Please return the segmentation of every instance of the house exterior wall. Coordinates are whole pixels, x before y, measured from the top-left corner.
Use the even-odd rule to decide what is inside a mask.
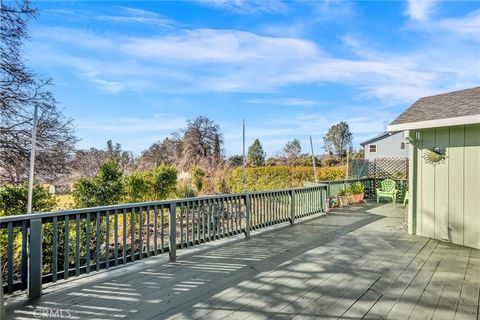
[[[404,132],[398,132],[375,141],[370,142],[364,146],[365,154],[365,159],[370,160],[377,158],[408,158],[408,144],[405,144],[405,149],[401,149],[401,143],[404,142]],[[370,152],[370,145],[375,144],[377,145],[377,152],[374,153]]]
[[[409,186],[410,198],[408,224],[410,233],[447,241],[458,244],[476,248],[480,248],[480,124],[416,130],[405,132],[410,141],[410,182]],[[446,159],[436,164],[427,163],[424,158],[425,152],[434,147],[446,148]]]

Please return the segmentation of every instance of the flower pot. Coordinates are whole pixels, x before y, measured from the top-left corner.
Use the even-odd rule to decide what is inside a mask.
[[[353,204],[356,203],[353,195],[351,193],[348,197],[348,202],[349,204]]]
[[[364,197],[364,192],[363,192],[359,194],[355,194],[353,195],[354,199],[354,202],[357,203],[361,203],[363,201]]]
[[[341,206],[345,206],[349,204],[348,197],[349,196],[338,196],[340,203]]]

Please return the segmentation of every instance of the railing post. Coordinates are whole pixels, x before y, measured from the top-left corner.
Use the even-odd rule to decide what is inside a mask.
[[[291,190],[291,200],[290,217],[290,224],[293,225],[295,221],[295,190]]]
[[[170,262],[175,262],[176,260],[176,236],[177,238],[176,231],[176,201],[175,203],[174,201],[170,203],[169,218],[169,256]]]
[[[248,240],[250,238],[251,224],[252,220],[251,207],[250,196],[247,192],[247,194],[245,194],[245,211],[246,223],[245,236]]]
[[[321,200],[322,212],[325,213],[329,210],[328,209],[329,204],[327,198],[327,192],[326,187],[322,187],[321,192]]]
[[[30,220],[29,250],[29,265],[28,288],[28,293],[29,299],[35,299],[40,297],[42,293],[42,223],[41,218],[37,218]]]
[[[3,283],[1,275],[0,277],[0,319],[6,319],[5,309],[4,304],[3,287]],[[0,257],[0,270],[2,270],[1,259],[1,254]]]

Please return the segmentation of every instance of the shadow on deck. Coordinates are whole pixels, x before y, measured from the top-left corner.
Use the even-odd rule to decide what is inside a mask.
[[[67,286],[61,283],[51,287],[48,294],[33,302],[7,303],[7,319],[65,318],[70,319],[201,319],[265,319],[269,318],[334,319],[406,319],[410,318],[478,319],[480,276],[480,251],[409,235],[402,226],[403,212],[400,207],[389,204],[381,205],[363,204],[358,206],[334,210],[330,216],[307,219],[300,223],[253,235],[251,239],[205,246],[206,250],[189,249],[173,264],[161,259],[151,259],[114,271],[70,281]]]

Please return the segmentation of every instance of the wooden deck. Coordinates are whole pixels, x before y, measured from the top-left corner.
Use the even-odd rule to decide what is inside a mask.
[[[407,234],[401,223],[403,219],[402,209],[389,204],[379,206],[367,204],[333,211],[328,217],[315,217],[297,224],[253,235],[251,239],[222,244],[200,246],[196,249],[180,250],[177,263],[169,263],[160,258],[151,258],[130,266],[53,286],[42,298],[32,303],[8,303],[7,308],[7,319],[38,319],[41,313],[74,319],[268,319],[479,319],[480,263],[480,251]],[[201,246],[209,249],[200,251]]]

